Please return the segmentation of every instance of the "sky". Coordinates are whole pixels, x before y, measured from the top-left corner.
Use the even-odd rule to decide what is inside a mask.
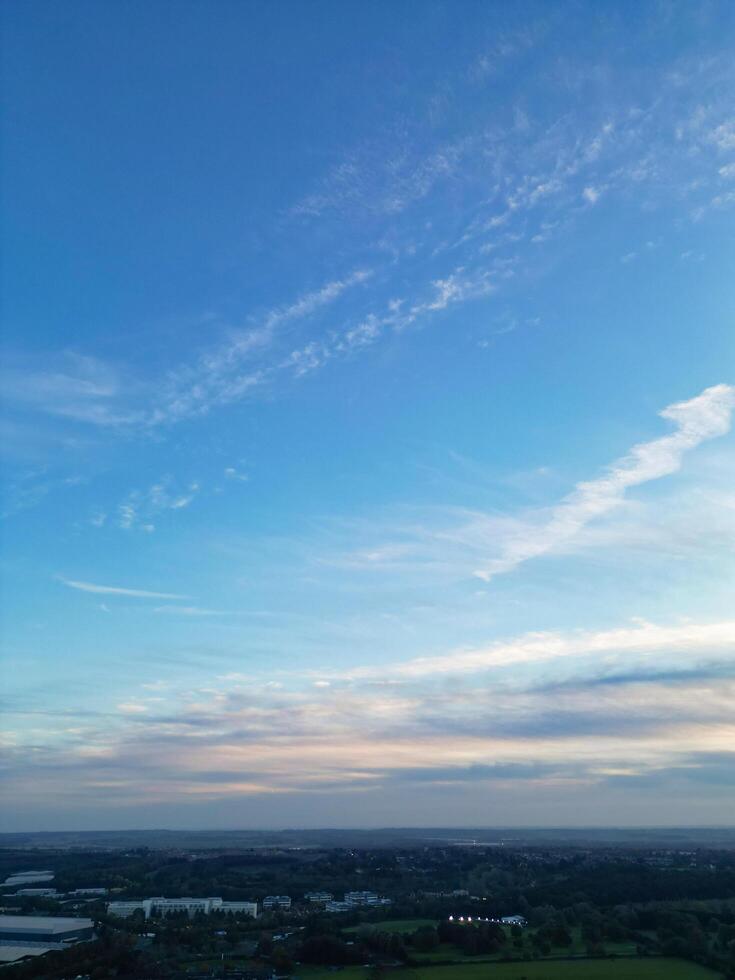
[[[735,323],[735,6],[726,2],[341,2],[9,0],[3,7],[2,227],[2,727],[4,799],[0,830],[401,826],[723,825],[735,815]]]

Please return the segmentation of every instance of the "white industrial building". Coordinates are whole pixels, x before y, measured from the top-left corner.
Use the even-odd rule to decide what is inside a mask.
[[[190,897],[180,898],[165,898],[160,896],[138,901],[115,901],[108,903],[107,913],[124,919],[142,910],[146,919],[153,917],[185,912],[191,917],[198,913],[205,914],[220,912],[231,914],[238,913],[256,917],[258,913],[257,902],[224,901],[219,897],[195,898]]]
[[[63,950],[72,944],[94,938],[94,924],[91,919],[34,915],[0,915],[0,966],[42,955],[53,950]]]
[[[92,938],[94,933],[94,924],[91,919],[32,915],[0,915],[0,943],[27,944],[51,944],[72,943]]]
[[[8,877],[2,884],[4,886],[23,886],[52,881],[55,874],[51,871],[32,871],[18,872]]]

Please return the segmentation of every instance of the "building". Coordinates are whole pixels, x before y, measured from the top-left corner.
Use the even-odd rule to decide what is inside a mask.
[[[24,886],[52,881],[55,874],[51,871],[27,871],[16,873],[8,877],[1,885],[10,887],[17,886]]]
[[[222,901],[218,907],[214,907],[212,911],[219,911],[228,914],[232,914],[239,913],[252,916],[253,918],[257,918],[258,912],[257,902]]]
[[[59,894],[56,889],[50,888],[23,888],[15,892],[15,896],[38,897],[57,897]]]
[[[503,924],[510,925],[517,925],[524,928],[527,924],[527,920],[523,916],[519,915],[513,915],[512,916],[502,917],[499,921]]]
[[[263,901],[263,911],[283,910],[281,911],[289,910],[291,906],[291,899],[289,896],[279,895],[274,895],[270,896],[266,896]]]
[[[325,903],[325,911],[335,913],[351,911],[357,908],[374,908],[389,905],[391,904],[391,899],[380,897],[376,893],[369,891],[353,891],[345,893],[343,901],[329,899]]]
[[[212,909],[212,902],[218,900],[210,898],[194,898],[190,897],[172,898],[155,897],[150,899],[153,915],[164,916],[180,913],[185,913],[190,917],[199,914],[209,914]]]
[[[100,887],[93,887],[91,888],[78,888],[67,893],[69,897],[84,896],[104,896],[108,894],[108,889]]]
[[[333,894],[325,891],[315,891],[304,894],[305,900],[311,903],[319,904],[318,903],[324,904],[333,901]]]
[[[145,919],[150,918],[151,912],[151,899],[139,901],[116,901],[108,903],[107,908],[108,915],[113,915],[119,918],[126,918],[131,916],[138,911],[143,911]]]
[[[325,912],[335,913],[348,912],[352,910],[353,906],[346,902],[342,901],[328,901],[325,906]]]
[[[25,945],[21,944],[8,944],[0,942],[0,965],[15,963],[35,957],[46,953],[59,947],[38,944],[34,943]]]
[[[44,916],[34,916],[0,915],[0,943],[66,944],[93,938],[94,932],[94,925],[91,919]]]
[[[190,897],[180,898],[165,898],[160,896],[138,901],[116,901],[108,903],[107,913],[122,918],[126,918],[141,910],[146,919],[156,916],[163,916],[179,913],[185,913],[191,917],[197,914],[209,914],[213,912],[221,912],[231,914],[238,913],[256,917],[258,913],[257,902],[225,902],[219,897],[195,898]]]
[[[391,904],[391,900],[386,898],[379,897],[376,893],[369,891],[354,891],[345,893],[344,902],[353,907],[372,907]]]
[[[215,912],[246,914],[257,918],[257,902],[224,902],[221,897],[168,899],[161,897],[150,898],[152,907],[151,914],[162,916],[177,913],[186,912],[190,917],[196,914],[208,914]]]

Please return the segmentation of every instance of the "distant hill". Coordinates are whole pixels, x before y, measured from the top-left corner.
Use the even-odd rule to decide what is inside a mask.
[[[711,828],[517,828],[414,828],[270,830],[172,830],[160,829],[113,831],[72,831],[0,834],[0,848],[61,849],[107,850],[136,848],[198,850],[233,848],[382,848],[433,846],[454,846],[463,847],[486,846],[521,847],[577,846],[586,848],[620,846],[630,847],[713,848],[735,848],[735,827]]]

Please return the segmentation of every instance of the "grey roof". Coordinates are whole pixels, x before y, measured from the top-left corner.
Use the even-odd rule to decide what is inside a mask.
[[[8,877],[1,884],[9,886],[20,884],[28,884],[36,882],[45,882],[52,881],[54,877],[53,872],[27,872],[29,873],[15,874]]]
[[[37,944],[32,945],[14,944],[0,944],[0,963],[9,963],[27,956],[36,956],[45,954],[56,947]]]
[[[88,918],[80,918],[28,915],[30,916],[0,915],[0,936],[4,932],[12,932],[63,933],[75,930],[85,929],[93,927],[93,921]]]

